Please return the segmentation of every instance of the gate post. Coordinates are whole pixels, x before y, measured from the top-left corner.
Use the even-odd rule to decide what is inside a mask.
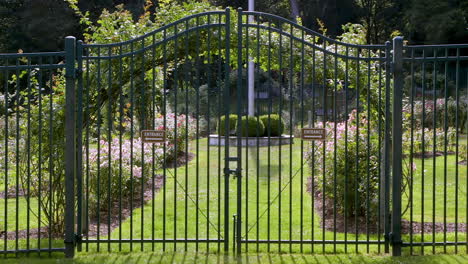
[[[402,243],[401,238],[401,192],[402,170],[402,101],[403,79],[403,73],[402,69],[403,63],[403,37],[395,37],[393,40],[393,79],[394,83],[393,92],[393,111],[392,120],[393,124],[392,137],[393,137],[392,148],[393,157],[392,162],[392,230],[391,236],[392,250],[392,256],[400,256]]]
[[[75,229],[74,231],[75,205],[74,180],[75,176],[75,152],[76,148],[75,143],[75,84],[76,78],[75,74],[76,44],[76,38],[69,36],[65,38],[65,56],[66,70],[65,74],[66,80],[66,89],[65,93],[66,97],[65,133],[66,144],[65,147],[65,242],[65,256],[71,259],[74,255]]]

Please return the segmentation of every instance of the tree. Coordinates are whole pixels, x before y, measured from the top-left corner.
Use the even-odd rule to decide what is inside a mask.
[[[460,0],[438,1],[440,0],[412,0],[405,12],[406,21],[405,30],[411,42],[417,44],[430,44],[453,43],[465,43],[468,39],[468,2]]]
[[[366,30],[366,42],[369,44],[381,44],[390,39],[392,34],[396,30],[400,30],[403,25],[401,22],[401,18],[402,4],[401,0],[356,0],[356,3],[361,9],[359,13],[362,23]]]

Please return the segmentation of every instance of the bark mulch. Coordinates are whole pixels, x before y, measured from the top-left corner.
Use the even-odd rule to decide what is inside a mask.
[[[353,217],[348,217],[346,223],[344,216],[339,213],[334,214],[334,203],[333,199],[325,198],[325,203],[323,202],[323,198],[321,190],[315,190],[314,197],[314,205],[316,213],[321,217],[320,226],[325,228],[328,231],[334,231],[342,233],[346,231],[349,233],[356,234],[356,220],[357,222],[357,229],[358,233],[363,234],[367,233],[374,234],[379,232],[377,231],[383,232],[383,224],[379,230],[379,222],[371,219],[368,223],[365,215],[357,218]],[[409,234],[412,226],[412,233],[415,234],[421,234],[424,228],[424,233],[432,233],[434,228],[436,233],[448,232],[447,233],[458,231],[457,232],[463,233],[467,231],[467,223],[452,223],[434,222],[436,223],[428,222],[421,223],[413,221],[412,225],[408,220],[402,218],[402,233]],[[307,190],[310,194],[312,190],[312,181],[310,176],[307,185]]]

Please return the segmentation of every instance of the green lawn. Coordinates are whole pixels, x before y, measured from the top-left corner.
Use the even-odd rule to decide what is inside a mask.
[[[144,253],[133,253],[129,254],[115,253],[110,253],[106,254],[100,253],[95,253],[79,254],[72,260],[58,257],[53,260],[53,263],[60,264],[86,264],[97,263],[104,264],[108,263],[117,264],[131,264],[148,263],[146,264],[165,263],[169,264],[176,263],[220,263],[226,263],[271,264],[281,263],[308,264],[336,263],[345,264],[402,264],[406,263],[411,264],[468,263],[468,257],[465,255],[443,255],[423,256],[401,257],[380,256],[368,255],[312,255],[308,254],[304,255],[296,254],[243,254],[239,258],[233,255],[207,254],[203,254],[191,252],[183,253],[156,253],[146,252]],[[24,258],[4,260],[2,263],[15,264],[40,264],[51,263],[51,258]]]
[[[243,148],[242,195],[242,239],[301,240],[343,240],[354,241],[379,240],[379,235],[361,235],[328,232],[321,229],[321,219],[312,208],[312,197],[306,190],[307,180],[310,176],[310,171],[301,153],[301,143],[297,138],[292,146],[284,145],[280,147],[260,148],[258,154],[255,148]],[[119,228],[115,229],[110,235],[111,239],[142,239],[160,238],[173,239],[197,238],[224,239],[224,214],[225,210],[224,179],[222,172],[224,165],[224,148],[208,147],[206,139],[200,139],[198,143],[199,153],[190,163],[176,169],[167,169],[167,182],[151,201],[142,208],[133,210],[132,218],[126,219]],[[444,221],[443,202],[447,193],[447,206],[446,217],[448,223],[455,220],[455,193],[454,156],[447,156],[447,191],[443,189],[444,178],[443,157],[436,158],[436,221]],[[288,252],[321,253],[356,253],[356,245],[316,245],[281,244],[276,243],[269,246],[265,244],[243,244],[243,251],[256,252]],[[424,201],[424,221],[432,221],[432,159],[426,159],[424,176],[425,182],[424,189],[425,199],[422,201],[421,174],[421,160],[416,160],[418,168],[414,183],[413,197],[414,203],[413,217],[416,222],[421,220],[421,206]],[[183,244],[163,243],[134,243],[132,250],[161,250],[164,245],[167,250],[196,250],[197,245],[193,243]],[[229,183],[229,231],[232,239],[233,216],[236,212],[237,194],[237,180],[231,176]],[[466,166],[459,164],[458,198],[458,208],[466,208]],[[129,243],[114,244],[100,243],[99,250],[130,251]],[[8,199],[9,230],[15,227],[14,210],[16,210],[15,199]],[[359,245],[357,249],[359,253],[374,253],[383,252],[383,246],[371,245]],[[218,252],[218,243],[198,244],[200,252]],[[20,226],[25,228],[26,201],[20,198]],[[458,222],[466,222],[466,210],[458,210]],[[197,153],[197,140],[190,143],[190,152]],[[92,252],[97,251],[97,245],[93,243],[86,249]],[[0,218],[4,210],[4,200],[0,198]],[[454,241],[455,237],[454,233],[447,233],[447,240]],[[10,240],[6,248],[15,249],[15,242]],[[443,242],[444,234],[437,234],[435,240]],[[458,234],[457,241],[465,241],[465,234]],[[20,248],[26,246],[26,240],[19,240]],[[81,257],[86,264],[87,256],[94,256],[82,253]],[[48,247],[48,241],[43,239],[40,244]],[[37,240],[30,240],[31,247],[37,245]],[[425,241],[432,241],[431,235],[425,235]],[[409,220],[410,210],[402,217]],[[61,240],[52,242],[57,246],[61,246]],[[230,156],[238,155],[233,147]],[[409,241],[408,235],[403,235],[403,241]],[[454,247],[448,247],[447,252],[454,252]],[[305,151],[311,143],[304,143]],[[433,251],[429,247],[424,250],[429,253]],[[442,246],[435,251],[444,252]],[[391,263],[383,258],[381,263]],[[421,240],[418,236],[414,236],[415,241]],[[0,248],[5,247],[1,239]],[[31,221],[31,229],[35,225]],[[231,169],[236,165],[232,162]],[[108,239],[107,235],[100,238]],[[31,198],[31,204],[36,203]],[[163,170],[156,172],[162,174]],[[406,248],[404,254],[409,252]],[[257,153],[259,160],[257,164]]]

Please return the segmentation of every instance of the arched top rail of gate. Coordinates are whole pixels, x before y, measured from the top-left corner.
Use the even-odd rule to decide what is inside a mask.
[[[92,43],[88,44],[81,44],[85,50],[83,58],[86,59],[117,59],[134,55],[141,54],[149,50],[162,44],[204,29],[217,28],[221,29],[226,27],[230,10],[226,9],[225,11],[210,11],[191,15],[170,23],[143,35],[124,41],[112,43],[96,44]],[[124,50],[124,52],[115,52],[119,54],[111,55],[105,55],[107,50],[111,49],[119,48]],[[90,55],[86,52],[95,49],[104,51],[98,55]]]

